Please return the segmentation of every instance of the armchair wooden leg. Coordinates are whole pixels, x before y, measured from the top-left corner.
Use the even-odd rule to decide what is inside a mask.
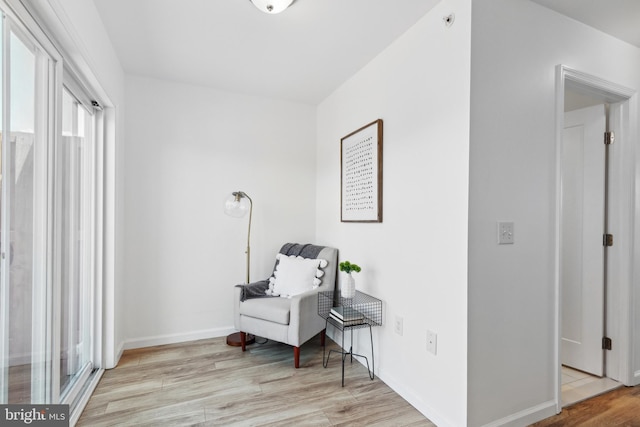
[[[243,352],[246,350],[246,333],[244,332],[240,332],[241,347]]]
[[[326,333],[326,329],[323,329],[320,333],[320,338],[321,346],[325,346]]]
[[[294,365],[296,369],[299,368],[300,354],[300,347],[294,346]]]

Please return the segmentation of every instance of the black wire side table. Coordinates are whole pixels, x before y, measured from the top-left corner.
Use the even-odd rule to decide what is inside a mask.
[[[326,322],[326,326],[331,325],[341,332],[342,343],[341,350],[330,350],[325,358],[326,346],[323,346],[323,368],[327,367],[332,351],[342,355],[342,384],[344,388],[344,367],[345,359],[349,356],[352,364],[354,356],[362,358],[366,361],[369,376],[372,381],[375,377],[374,373],[375,365],[373,345],[372,327],[382,325],[382,301],[358,290],[353,298],[343,298],[339,292],[323,291],[318,294],[318,313]],[[370,333],[371,353],[371,368],[367,356],[353,354],[353,330],[368,328]],[[345,352],[344,339],[345,331],[350,331],[351,339],[349,350]],[[345,317],[341,320],[331,313],[332,309],[348,313],[351,317]]]

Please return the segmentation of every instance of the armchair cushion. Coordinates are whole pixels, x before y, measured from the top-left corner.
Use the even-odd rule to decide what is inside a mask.
[[[239,313],[242,315],[277,323],[284,325],[289,325],[290,321],[291,300],[287,298],[263,298],[259,299],[249,299],[243,302],[240,306]]]

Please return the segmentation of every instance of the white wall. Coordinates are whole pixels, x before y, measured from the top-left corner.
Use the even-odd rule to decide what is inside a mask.
[[[376,372],[383,380],[438,425],[460,426],[466,423],[466,330],[469,103],[471,2],[467,0],[443,0],[412,28],[318,106],[317,193],[317,234],[319,242],[337,246],[340,258],[358,263],[364,270],[355,276],[357,288],[383,300],[383,326],[374,329]],[[384,218],[382,223],[340,223],[340,138],[378,118],[383,119]],[[426,329],[438,332],[438,355],[434,356],[426,352]],[[368,334],[360,331],[356,351],[369,355]],[[396,315],[404,318],[403,337],[395,334],[393,325]],[[456,13],[455,24],[449,29],[443,24],[443,16]]]
[[[84,0],[49,0],[67,26],[67,30],[117,115],[114,180],[111,196],[116,208],[114,263],[108,297],[115,300],[113,341],[119,344],[127,337],[129,347],[223,334],[232,328],[231,286],[243,280],[246,221],[223,216],[222,203],[228,191],[244,190],[255,199],[252,278],[261,278],[270,272],[274,253],[284,241],[313,241],[338,247],[342,258],[357,262],[365,268],[357,277],[358,288],[384,300],[384,325],[374,330],[377,374],[438,425],[479,425],[525,419],[527,413],[544,414],[554,397],[553,245],[554,180],[554,68],[559,62],[629,87],[640,88],[639,50],[524,0],[478,0],[473,3],[473,30],[470,0],[443,0],[409,31],[316,108],[310,106],[231,94],[210,89],[135,77],[126,78],[127,111],[124,117],[124,77],[92,3]],[[380,224],[340,224],[339,176],[339,138],[378,118],[384,119],[384,222]],[[516,224],[516,245],[508,247],[495,246],[497,220],[513,220]],[[438,332],[438,356],[425,352],[426,329]],[[636,339],[632,370],[640,373],[640,340]],[[404,336],[393,333],[395,316],[404,317]],[[456,12],[455,25],[446,29],[441,17]],[[362,333],[356,351],[368,355],[368,343]],[[635,323],[640,323],[640,292],[636,292]],[[123,147],[123,118],[127,123],[127,147]]]
[[[477,426],[489,423],[523,425],[554,413],[556,384],[554,255],[555,197],[555,66],[562,64],[631,88],[640,88],[640,53],[636,48],[525,0],[483,0],[474,2],[472,31],[469,244],[469,284],[468,425]],[[515,245],[497,246],[496,222],[502,220],[515,221]]]
[[[245,250],[248,217],[241,219],[226,216],[223,211],[225,197],[232,191],[245,191],[254,201],[251,247],[252,263],[252,280],[264,279],[271,273],[278,248],[290,241],[302,243],[314,241],[315,207],[315,108],[307,105],[234,94],[207,88],[137,77],[127,77],[126,213],[126,299],[124,311],[128,348],[205,337],[225,335],[233,330],[232,286],[245,280]]]

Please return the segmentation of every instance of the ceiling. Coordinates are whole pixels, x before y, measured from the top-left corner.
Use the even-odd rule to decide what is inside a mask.
[[[230,91],[317,104],[370,61],[428,12],[440,0],[297,0],[281,14],[271,15],[261,12],[248,0],[94,0],[113,45],[126,73],[220,88]]]
[[[320,102],[376,56],[435,6],[440,0],[296,0],[290,8],[278,15],[268,15],[258,10],[247,0],[93,0],[126,73],[131,74],[217,88],[234,92],[315,104]],[[627,41],[640,47],[640,0],[532,0],[538,3]]]
[[[640,47],[640,0],[531,0],[534,2],[563,14],[638,47]]]

